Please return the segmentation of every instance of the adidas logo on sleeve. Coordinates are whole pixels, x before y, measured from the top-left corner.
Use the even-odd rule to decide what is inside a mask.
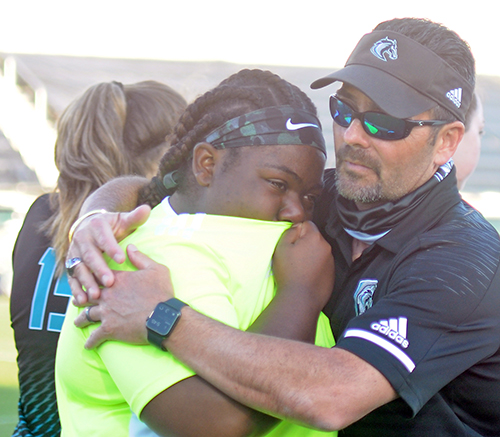
[[[370,325],[371,329],[380,333],[386,336],[400,345],[405,349],[409,346],[409,342],[406,338],[407,332],[407,319],[404,317],[397,318],[393,318],[386,320],[382,320],[377,323],[375,322]]]
[[[370,328],[376,333],[357,328],[352,328],[347,330],[344,335],[345,338],[352,337],[363,339],[372,343],[383,349],[393,356],[403,364],[410,373],[415,369],[415,364],[412,359],[408,356],[405,350],[409,347],[409,342],[406,337],[407,335],[407,317],[398,317],[371,323]]]

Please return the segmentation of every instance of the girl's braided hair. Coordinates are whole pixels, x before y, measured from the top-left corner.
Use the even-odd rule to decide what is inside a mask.
[[[141,190],[138,204],[147,204],[153,207],[160,203],[165,196],[173,193],[176,189],[183,190],[190,170],[191,155],[196,144],[202,142],[211,131],[233,118],[263,108],[275,106],[288,105],[298,109],[306,110],[316,115],[316,108],[308,96],[298,88],[278,76],[268,71],[244,69],[224,80],[218,86],[202,95],[189,105],[180,118],[174,129],[170,142],[171,146],[161,159],[157,176],[145,187]],[[163,185],[163,177],[174,171],[178,171],[178,186],[166,190]]]

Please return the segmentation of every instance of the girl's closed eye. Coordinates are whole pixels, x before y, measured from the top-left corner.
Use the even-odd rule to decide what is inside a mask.
[[[270,179],[267,181],[276,188],[281,191],[286,191],[288,187],[287,183],[280,180]]]

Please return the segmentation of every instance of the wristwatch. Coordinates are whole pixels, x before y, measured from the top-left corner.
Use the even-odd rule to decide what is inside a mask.
[[[188,305],[187,304],[175,298],[172,298],[164,302],[159,303],[147,319],[146,324],[148,335],[148,342],[156,346],[164,351],[166,351],[162,344],[163,340],[169,336],[181,316],[181,308]]]

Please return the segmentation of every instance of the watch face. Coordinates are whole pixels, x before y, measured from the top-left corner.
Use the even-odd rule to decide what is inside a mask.
[[[163,303],[159,303],[151,316],[146,323],[147,328],[157,333],[162,336],[166,336],[170,331],[177,321],[180,315],[180,311],[176,310],[169,306]]]

